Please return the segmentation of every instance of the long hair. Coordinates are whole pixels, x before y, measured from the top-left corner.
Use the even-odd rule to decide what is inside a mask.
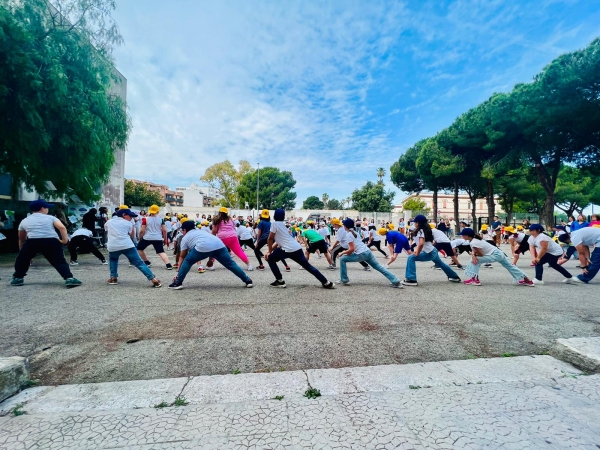
[[[219,212],[217,216],[213,219],[213,225],[218,227],[221,222],[226,222],[230,220],[231,220],[229,215],[228,214],[228,213],[223,212]]]
[[[424,237],[425,242],[433,242],[433,234],[431,229],[427,221],[422,221],[424,222],[415,222],[416,226],[416,231],[423,231]]]

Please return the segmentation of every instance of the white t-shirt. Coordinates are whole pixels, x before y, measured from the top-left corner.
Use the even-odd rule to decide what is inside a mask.
[[[589,246],[595,245],[600,247],[600,228],[587,227],[576,231],[571,234],[571,243],[575,246],[582,244]]]
[[[346,241],[347,235],[348,234],[345,229],[346,228],[341,227],[337,230],[336,234],[337,236],[337,240],[342,248],[347,249],[348,247],[348,242]]]
[[[489,227],[488,230],[484,231],[485,230],[480,230],[480,234],[481,234],[483,240],[493,240],[493,238],[489,231]]]
[[[437,229],[432,229],[433,238],[436,243],[446,243],[450,242],[450,240],[447,235],[443,232]]]
[[[148,241],[163,241],[162,231],[163,219],[158,216],[149,216],[143,219],[142,224],[143,225],[145,224],[146,228],[143,236],[143,240]]]
[[[357,237],[353,238],[354,248],[354,254],[361,254],[369,251],[369,250],[365,243],[363,243],[361,237],[357,235]],[[348,233],[348,236],[353,237],[352,233]]]
[[[490,244],[484,240],[474,239],[470,240],[470,245],[472,249],[477,248],[481,249],[484,257],[485,256],[491,255],[497,250],[498,250],[496,246]]]
[[[451,241],[451,246],[453,249],[459,246],[464,245],[469,245],[469,242],[463,239],[456,239]]]
[[[203,232],[198,229],[192,229],[185,234],[182,238],[180,244],[180,251],[188,250],[192,248],[195,248],[197,243],[199,242],[200,237],[199,235]]]
[[[81,228],[77,230],[72,234],[71,238],[73,238],[77,236],[83,236],[92,237],[93,235],[92,231],[89,230],[85,228]]]
[[[104,227],[107,231],[107,248],[109,252],[123,250],[134,247],[134,244],[130,236],[133,226],[131,222],[116,216],[107,221]]]
[[[425,241],[423,246],[422,251],[429,253],[433,251],[434,250],[434,246],[432,242],[427,242]],[[416,241],[418,246],[419,240],[419,238],[424,238],[424,234],[423,230],[419,230],[416,235]]]
[[[326,240],[328,235],[329,235],[327,227],[322,227],[317,230],[320,235]]]
[[[288,230],[283,222],[273,221],[270,228],[270,233],[274,234],[274,238],[276,243],[286,252],[294,252],[302,248],[300,244],[291,236]]]
[[[18,228],[19,231],[27,231],[27,239],[54,238],[60,239],[53,224],[53,223],[58,220],[56,217],[46,214],[36,212],[22,220]]]
[[[248,227],[241,225],[237,227],[237,235],[240,240],[252,240],[253,236],[252,229]]]
[[[168,221],[165,221],[166,230],[167,232],[171,232],[173,230],[173,226],[171,221],[167,220]]]
[[[563,252],[562,248],[547,235],[541,232],[537,237],[530,236],[528,242],[530,246],[534,245],[537,249],[541,249],[541,242],[548,242],[548,246],[547,253],[556,256],[562,256]]]
[[[526,235],[524,233],[520,232],[518,232],[515,236],[514,234],[509,238],[509,242],[511,238],[513,239],[513,241],[520,244],[522,242]]]
[[[219,238],[215,236],[210,233],[202,232],[202,231],[197,234],[198,239],[195,244],[194,248],[199,252],[205,253],[217,250],[226,246]]]
[[[373,229],[372,228],[369,232],[371,240],[375,242],[380,242],[381,240],[381,235],[378,234],[377,230]]]

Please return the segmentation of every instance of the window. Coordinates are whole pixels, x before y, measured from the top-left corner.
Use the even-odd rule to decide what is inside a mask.
[[[466,207],[470,210],[471,210],[472,206],[471,202],[468,202],[468,207]]]
[[[443,200],[443,208],[447,208],[447,200]]]

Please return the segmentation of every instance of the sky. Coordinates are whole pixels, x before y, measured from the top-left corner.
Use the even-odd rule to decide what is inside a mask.
[[[389,168],[412,144],[449,126],[455,118],[497,92],[508,92],[516,83],[527,82],[556,56],[583,47],[600,35],[600,6],[597,0],[346,1],[274,1],[118,0],[114,16],[125,42],[113,52],[118,70],[128,79],[128,106],[133,125],[126,154],[125,177],[151,181],[175,187],[197,182],[209,165],[229,159],[235,166],[241,160],[291,171],[296,182],[297,208],[307,196],[325,194],[341,200],[369,181],[376,181],[377,167],[386,169],[385,186],[396,192],[395,204],[405,197],[389,181]]]

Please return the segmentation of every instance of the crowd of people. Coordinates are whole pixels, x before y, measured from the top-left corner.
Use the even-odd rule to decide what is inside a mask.
[[[11,285],[20,287],[35,256],[42,254],[60,274],[69,288],[81,285],[81,281],[73,277],[69,266],[78,265],[78,253],[93,253],[102,264],[109,265],[110,276],[106,283],[117,286],[119,259],[122,255],[147,278],[153,287],[158,288],[163,285],[153,272],[146,252],[151,247],[167,269],[178,271],[168,288],[181,289],[188,273],[195,266],[198,273],[214,270],[216,261],[235,275],[250,289],[254,284],[248,273],[256,270],[245,251],[252,250],[257,261],[256,269],[262,272],[268,266],[275,279],[270,286],[283,289],[287,286],[278,263],[288,272],[292,271],[290,261],[317,279],[324,288],[331,289],[336,285],[309,262],[311,255],[328,260],[326,270],[337,271],[339,258],[339,284],[350,285],[347,264],[359,263],[364,271],[379,271],[393,287],[418,286],[416,262],[432,261],[434,269],[441,270],[449,282],[480,286],[480,268],[492,268],[495,262],[507,270],[517,285],[532,286],[544,284],[543,275],[545,265],[559,272],[567,284],[590,283],[600,268],[600,216],[594,214],[589,224],[583,216],[546,231],[540,224],[525,223],[516,227],[505,225],[496,217],[489,225],[483,224],[477,231],[464,221],[459,222],[459,231],[455,231],[457,223],[451,218],[432,223],[422,214],[405,221],[401,218],[397,225],[385,220],[377,224],[374,219],[322,217],[304,219],[300,217],[285,218],[285,210],[277,209],[271,218],[269,210],[263,210],[257,219],[232,215],[224,206],[213,216],[177,214],[161,216],[157,204],[136,214],[126,204],[116,208],[109,219],[107,208],[91,209],[83,216],[81,228],[69,235],[62,221],[48,213],[53,206],[41,199],[30,203],[31,214],[19,224],[19,251]],[[535,276],[530,278],[516,265],[520,256],[527,251],[531,253]],[[407,256],[405,276],[402,282],[389,268],[403,251]],[[572,257],[578,258],[581,274],[574,276],[562,266]],[[467,252],[470,258],[465,268],[457,257]],[[95,245],[107,246],[108,261]],[[64,258],[63,245],[67,245],[71,263]],[[455,270],[464,270],[466,277],[464,282]],[[507,244],[512,260],[500,247]],[[382,255],[386,261],[383,265],[377,260],[376,255]],[[235,261],[234,256],[244,264],[245,270]],[[173,265],[167,252],[173,251]]]

